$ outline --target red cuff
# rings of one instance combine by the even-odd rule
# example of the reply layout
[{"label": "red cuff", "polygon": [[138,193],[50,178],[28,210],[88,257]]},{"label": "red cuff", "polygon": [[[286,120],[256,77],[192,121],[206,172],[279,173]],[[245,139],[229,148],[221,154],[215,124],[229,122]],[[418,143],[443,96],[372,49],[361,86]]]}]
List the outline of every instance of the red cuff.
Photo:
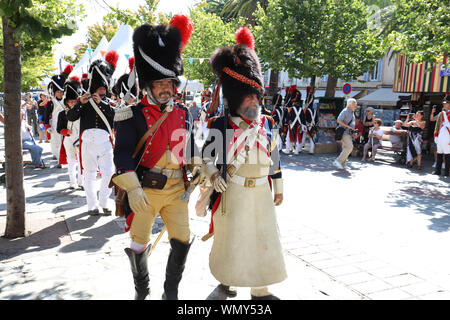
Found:
[{"label": "red cuff", "polygon": [[68,134],[68,129],[62,129],[61,132],[62,135],[65,136],[70,136],[70,134]]}]

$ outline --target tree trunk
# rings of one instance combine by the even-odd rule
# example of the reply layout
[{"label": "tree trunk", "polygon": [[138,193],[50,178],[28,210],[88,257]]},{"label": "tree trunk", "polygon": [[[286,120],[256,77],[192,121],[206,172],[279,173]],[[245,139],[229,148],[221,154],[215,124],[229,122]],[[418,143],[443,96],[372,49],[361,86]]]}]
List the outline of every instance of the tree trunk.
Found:
[{"label": "tree trunk", "polygon": [[314,76],[311,77],[310,84],[311,88],[311,92],[313,92],[315,88],[316,78],[315,74]]},{"label": "tree trunk", "polygon": [[2,19],[3,29],[4,55],[4,101],[5,123],[5,150],[6,174],[7,217],[5,235],[3,235],[7,238],[25,237],[25,194],[23,184],[23,179],[24,175],[23,168],[22,148],[20,127],[21,127],[20,105],[21,99],[21,50],[20,43],[16,41],[13,33],[15,28],[9,26],[7,17],[3,16]]},{"label": "tree trunk", "polygon": [[335,91],[338,79],[336,79],[329,75],[328,77],[326,90],[325,95],[325,97],[334,97],[335,95]]}]

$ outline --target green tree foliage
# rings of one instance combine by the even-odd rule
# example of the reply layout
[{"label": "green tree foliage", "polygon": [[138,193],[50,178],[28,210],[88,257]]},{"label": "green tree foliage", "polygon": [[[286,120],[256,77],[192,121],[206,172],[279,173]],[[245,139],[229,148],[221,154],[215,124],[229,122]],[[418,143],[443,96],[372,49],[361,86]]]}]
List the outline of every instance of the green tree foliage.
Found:
[{"label": "green tree foliage", "polygon": [[442,59],[442,55],[450,53],[450,13],[448,0],[397,0],[395,3],[395,8],[390,22],[391,30],[385,39],[385,47],[390,46],[394,50],[399,52],[411,58],[413,62],[418,63],[425,61],[432,62]]},{"label": "green tree foliage", "polygon": [[[243,19],[237,19],[230,23],[224,23],[218,15],[211,13],[207,13],[202,5],[191,10],[190,18],[193,22],[194,26],[194,30],[189,43],[186,47],[183,53],[185,73],[186,77],[199,80],[207,86],[213,85],[215,78],[210,65],[209,60],[214,50],[222,46],[235,44],[234,34],[238,27],[244,24]],[[189,62],[189,58],[194,58],[192,66]],[[199,58],[206,59],[200,64],[200,60],[195,58]]]},{"label": "green tree foliage", "polygon": [[266,12],[261,8],[256,12],[257,18],[255,32],[258,51],[262,61],[266,63],[266,67],[286,69],[291,77],[308,77],[328,75],[334,78],[349,80],[354,79],[370,69],[383,54],[377,33],[368,28],[368,21],[369,13],[367,5],[362,0],[319,0],[309,1],[287,0],[270,0]]},{"label": "green tree foliage", "polygon": [[[22,2],[25,3],[31,2],[30,7],[21,9],[20,17],[15,34],[20,41],[21,45],[22,61],[22,85],[25,90],[38,86],[38,83],[48,76],[54,68],[54,64],[52,48],[58,41],[57,39],[63,35],[68,35],[76,31],[76,26],[75,18],[84,18],[84,10],[82,5],[78,5],[75,0],[54,1],[33,0],[35,1],[15,1],[17,5]],[[8,6],[11,1],[2,1],[0,4],[0,16],[2,12],[8,13],[13,8]],[[3,70],[4,66],[0,63],[0,88],[3,88]],[[2,27],[0,24],[0,43],[3,43],[2,32]],[[3,50],[0,50],[0,61],[3,61]]]}]

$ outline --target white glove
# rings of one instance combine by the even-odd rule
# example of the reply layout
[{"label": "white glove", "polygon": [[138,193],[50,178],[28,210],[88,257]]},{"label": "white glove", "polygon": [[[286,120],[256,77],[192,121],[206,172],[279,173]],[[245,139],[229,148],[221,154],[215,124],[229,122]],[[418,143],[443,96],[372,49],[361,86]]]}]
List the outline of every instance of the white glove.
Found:
[{"label": "white glove", "polygon": [[206,163],[205,166],[206,174],[210,177],[210,181],[212,185],[217,192],[221,193],[225,191],[227,187],[227,184],[221,176],[219,170],[211,163]]},{"label": "white glove", "polygon": [[126,191],[128,196],[128,200],[130,207],[135,214],[143,214],[147,211],[147,207],[150,203],[148,198],[141,186],[135,171],[132,172],[128,172],[117,176],[112,179],[115,184]]},{"label": "white glove", "polygon": [[128,199],[130,207],[135,214],[143,214],[147,211],[147,207],[150,203],[150,202],[144,191],[141,187],[136,188],[130,191],[127,191]]}]

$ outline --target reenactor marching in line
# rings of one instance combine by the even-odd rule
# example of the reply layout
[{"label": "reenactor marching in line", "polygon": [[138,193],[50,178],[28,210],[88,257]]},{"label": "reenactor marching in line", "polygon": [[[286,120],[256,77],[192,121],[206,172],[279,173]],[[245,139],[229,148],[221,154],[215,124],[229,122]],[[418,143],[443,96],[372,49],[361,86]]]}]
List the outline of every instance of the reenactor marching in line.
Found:
[{"label": "reenactor marching in line", "polygon": [[[237,292],[230,287],[251,287],[251,298],[257,300],[279,299],[269,291],[267,286],[283,281],[286,277],[286,273],[275,214],[275,206],[280,205],[283,199],[282,179],[277,144],[272,135],[272,131],[275,125],[272,117],[262,115],[259,103],[263,93],[263,81],[259,60],[254,50],[254,40],[249,28],[240,28],[236,33],[236,46],[218,48],[211,57],[212,67],[221,84],[225,108],[225,114],[212,120],[210,124],[210,134],[203,148],[203,159],[207,178],[213,190],[209,203],[212,217],[209,233],[204,239],[214,236],[209,263],[212,274],[219,282],[219,290],[229,296],[235,296]],[[215,145],[215,137],[219,132],[226,138],[225,145],[229,147],[224,150],[221,145]],[[225,135],[225,130],[231,130],[230,134]]]},{"label": "reenactor marching in line", "polygon": [[48,86],[49,95],[51,96],[51,100],[47,102],[45,109],[44,118],[44,124],[48,133],[50,133],[50,137],[51,149],[53,156],[58,162],[57,168],[61,168],[60,157],[61,148],[62,144],[62,135],[57,132],[57,128],[58,118],[59,113],[65,109],[63,103],[64,89],[64,85],[70,74],[73,70],[73,66],[69,64],[65,68],[61,74],[52,76],[50,82]]},{"label": "reenactor marching in line", "polygon": [[[68,172],[70,184],[70,189],[76,189],[80,187],[82,188],[83,183],[82,179],[79,149],[80,123],[79,119],[75,121],[68,121],[67,116],[67,112],[75,105],[81,94],[81,81],[76,77],[72,77],[64,83],[64,93],[63,104],[64,110],[59,113],[57,124],[57,132],[63,136],[60,157],[60,163],[64,164],[68,164]],[[65,157],[65,161],[61,159]]]},{"label": "reenactor marching in line", "polygon": [[[193,138],[192,123],[189,111],[180,105],[174,105],[172,98],[176,87],[180,85],[180,77],[184,72],[181,54],[188,41],[193,30],[193,23],[184,15],[175,15],[168,25],[162,24],[156,26],[145,24],[135,29],[133,36],[133,45],[136,69],[139,82],[139,88],[143,93],[143,97],[138,104],[134,105],[116,121],[116,143],[114,151],[114,160],[116,167],[116,174],[111,181],[118,187],[126,192],[125,210],[126,226],[130,233],[131,244],[125,251],[129,259],[135,286],[135,299],[144,300],[150,293],[147,259],[151,248],[150,235],[155,218],[159,213],[167,229],[171,248],[167,263],[163,299],[178,300],[178,287],[181,280],[188,253],[191,246],[187,197],[189,197],[189,185],[196,183],[189,176],[200,178],[201,160]],[[192,159],[195,154],[199,155],[196,162]]]},{"label": "reenactor marching in line", "polygon": [[302,106],[301,93],[297,89],[295,85],[290,87],[288,99],[285,105],[289,108],[286,113],[286,121],[288,126],[287,131],[285,148],[281,151],[286,154],[290,154],[293,150],[295,155],[299,155],[300,147],[302,140],[302,135],[300,115],[302,110]]},{"label": "reenactor marching in line", "polygon": [[[79,100],[67,113],[67,120],[72,122],[80,120],[80,146],[81,170],[83,177],[83,185],[85,190],[88,210],[89,215],[112,215],[108,205],[108,200],[113,189],[109,187],[110,180],[115,170],[113,160],[113,143],[114,135],[112,131],[114,116],[115,112],[109,101],[109,97],[111,94],[110,82],[115,69],[118,58],[118,53],[114,51],[110,51],[105,54],[105,59],[100,59],[96,60],[90,65],[88,73],[88,85],[87,92],[81,96]],[[97,188],[97,174],[101,175],[100,189]],[[102,213],[98,211],[102,207]]]}]

